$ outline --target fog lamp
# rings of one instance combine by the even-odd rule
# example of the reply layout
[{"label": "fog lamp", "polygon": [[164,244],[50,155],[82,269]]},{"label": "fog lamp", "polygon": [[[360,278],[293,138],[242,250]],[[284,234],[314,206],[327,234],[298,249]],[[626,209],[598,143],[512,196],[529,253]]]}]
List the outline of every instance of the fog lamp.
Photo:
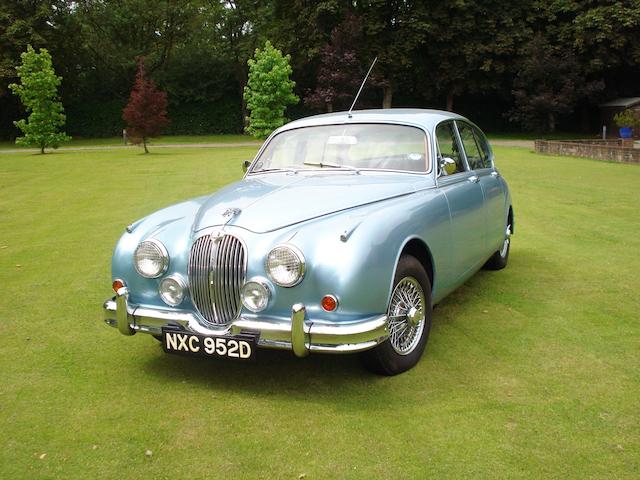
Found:
[{"label": "fog lamp", "polygon": [[255,280],[250,280],[242,287],[241,294],[241,301],[245,308],[255,313],[262,311],[267,307],[270,297],[270,292],[268,286],[263,282]]},{"label": "fog lamp", "polygon": [[159,288],[159,294],[164,302],[171,306],[177,306],[183,301],[186,288],[184,281],[180,277],[174,276],[165,277],[160,283]]}]

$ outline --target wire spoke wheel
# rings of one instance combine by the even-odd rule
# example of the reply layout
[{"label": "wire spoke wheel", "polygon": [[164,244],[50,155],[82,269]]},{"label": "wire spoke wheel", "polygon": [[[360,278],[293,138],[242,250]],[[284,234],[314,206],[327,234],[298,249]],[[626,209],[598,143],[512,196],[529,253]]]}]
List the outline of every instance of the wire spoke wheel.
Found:
[{"label": "wire spoke wheel", "polygon": [[420,284],[415,278],[408,276],[401,279],[396,285],[393,291],[388,311],[389,329],[389,341],[393,349],[400,355],[409,355],[419,343],[425,324],[425,306],[426,302],[424,293]]},{"label": "wire spoke wheel", "polygon": [[422,356],[427,342],[431,324],[432,311],[431,296],[431,281],[424,267],[418,259],[411,255],[403,254],[398,261],[392,290],[387,308],[387,321],[388,337],[374,348],[363,352],[362,357],[366,367],[373,372],[383,375],[397,375],[414,367]]}]

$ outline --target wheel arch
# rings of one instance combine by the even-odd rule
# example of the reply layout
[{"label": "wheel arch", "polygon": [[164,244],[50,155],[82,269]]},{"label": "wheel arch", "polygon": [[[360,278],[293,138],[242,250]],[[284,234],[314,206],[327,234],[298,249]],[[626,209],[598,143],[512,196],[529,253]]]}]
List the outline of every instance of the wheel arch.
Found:
[{"label": "wheel arch", "polygon": [[433,259],[431,251],[426,243],[421,239],[417,237],[407,239],[399,253],[394,270],[394,279],[395,277],[395,271],[397,268],[397,264],[401,256],[405,254],[413,256],[421,263],[425,270],[429,279],[431,286],[431,292],[433,295],[434,289],[435,272]]},{"label": "wheel arch", "polygon": [[513,234],[515,231],[515,220],[514,216],[513,209],[512,205],[510,205],[508,211],[508,224],[511,225],[511,233]]}]

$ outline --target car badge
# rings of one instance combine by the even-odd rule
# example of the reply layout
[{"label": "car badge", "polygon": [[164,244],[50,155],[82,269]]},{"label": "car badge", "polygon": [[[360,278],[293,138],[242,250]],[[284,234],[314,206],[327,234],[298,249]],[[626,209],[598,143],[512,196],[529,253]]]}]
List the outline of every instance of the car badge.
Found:
[{"label": "car badge", "polygon": [[222,216],[227,218],[218,231],[211,234],[212,239],[217,242],[223,238],[225,234],[224,230],[228,223],[234,218],[241,213],[241,209],[233,207],[229,208],[222,213]]},{"label": "car badge", "polygon": [[235,216],[239,215],[241,213],[241,209],[237,208],[229,208],[225,211],[224,211],[222,215],[225,217],[231,217],[229,220]]}]

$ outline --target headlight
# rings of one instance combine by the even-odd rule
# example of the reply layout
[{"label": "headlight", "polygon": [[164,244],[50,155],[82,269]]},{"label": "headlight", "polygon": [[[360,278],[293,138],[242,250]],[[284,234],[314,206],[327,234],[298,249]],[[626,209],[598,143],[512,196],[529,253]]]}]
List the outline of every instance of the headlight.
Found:
[{"label": "headlight", "polygon": [[169,257],[166,249],[162,243],[154,239],[144,241],[138,245],[134,253],[134,266],[137,272],[142,276],[148,278],[156,278],[166,271],[169,263]]},{"label": "headlight", "polygon": [[272,249],[267,256],[266,265],[266,271],[270,278],[278,285],[284,287],[291,287],[297,285],[303,278],[305,271],[305,262],[304,257],[301,251],[291,245],[280,245]]},{"label": "headlight", "polygon": [[259,312],[263,310],[267,307],[270,297],[270,291],[266,284],[258,280],[250,280],[242,287],[241,294],[241,300],[243,305],[249,310],[253,312]]},{"label": "headlight", "polygon": [[160,296],[164,302],[171,306],[178,306],[183,300],[186,287],[182,279],[176,276],[170,276],[165,278],[160,282],[159,289]]}]

